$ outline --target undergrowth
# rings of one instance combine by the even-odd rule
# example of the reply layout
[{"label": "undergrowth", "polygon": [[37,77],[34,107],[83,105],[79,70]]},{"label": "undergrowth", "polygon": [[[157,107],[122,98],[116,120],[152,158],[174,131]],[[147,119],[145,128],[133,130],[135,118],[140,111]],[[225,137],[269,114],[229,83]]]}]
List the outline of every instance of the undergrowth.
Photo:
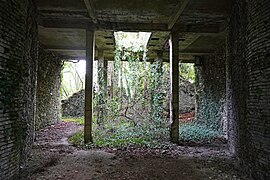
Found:
[{"label": "undergrowth", "polygon": [[[68,139],[73,145],[89,148],[105,148],[103,147],[114,148],[138,147],[157,148],[164,147],[166,148],[172,146],[168,141],[168,135],[169,129],[165,128],[159,129],[149,126],[142,126],[134,127],[132,123],[125,122],[121,123],[111,123],[107,124],[104,128],[98,130],[94,120],[93,129],[94,127],[93,134],[94,142],[84,145],[84,136],[82,130]],[[220,135],[220,133],[211,129],[205,125],[200,124],[192,122],[193,123],[189,123],[180,125],[179,132],[181,141],[191,141],[195,142],[206,141],[210,141],[214,139]],[[85,124],[83,118],[63,118],[64,121],[69,122],[74,122],[81,125]]]},{"label": "undergrowth", "polygon": [[80,125],[84,125],[84,117],[62,117],[62,121],[67,122],[72,122],[76,123]]},{"label": "undergrowth", "polygon": [[69,138],[69,140],[73,145],[89,148],[106,148],[104,147],[113,148],[119,148],[136,147],[140,147],[155,148],[164,147],[166,148],[170,146],[170,143],[166,143],[167,140],[159,138],[162,137],[166,137],[165,133],[169,130],[155,130],[154,132],[149,129],[150,128],[145,126],[143,127],[135,127],[130,123],[124,123],[116,125],[109,125],[99,130],[95,128],[93,134],[94,142],[85,145],[84,140],[83,131],[80,131],[76,134]]},{"label": "undergrowth", "polygon": [[184,141],[206,141],[204,140],[208,141],[213,139],[219,136],[221,134],[218,132],[213,130],[205,125],[196,123],[188,123],[180,126],[179,131],[180,139]]}]

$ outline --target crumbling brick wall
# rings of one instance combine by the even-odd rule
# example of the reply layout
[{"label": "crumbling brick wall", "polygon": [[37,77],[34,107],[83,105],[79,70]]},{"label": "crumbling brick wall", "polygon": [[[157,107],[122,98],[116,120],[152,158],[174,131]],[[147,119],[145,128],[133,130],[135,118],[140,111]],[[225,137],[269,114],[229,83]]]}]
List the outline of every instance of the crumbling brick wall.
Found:
[{"label": "crumbling brick wall", "polygon": [[15,179],[18,174],[20,165],[24,160],[33,142],[35,105],[37,61],[37,14],[35,6],[31,0],[23,0],[19,1],[15,0],[2,0],[0,4],[0,179]]},{"label": "crumbling brick wall", "polygon": [[[202,64],[195,67],[195,72],[196,78],[195,82],[196,94],[196,121],[200,123],[205,124],[210,128],[226,135],[227,127],[226,101],[226,49],[224,45],[215,50],[210,56],[202,59]],[[223,42],[225,43],[225,38]]]},{"label": "crumbling brick wall", "polygon": [[259,1],[255,0],[246,1],[242,0],[236,0],[233,5],[230,16],[228,36],[228,60],[227,67],[228,71],[227,76],[228,112],[228,116],[230,120],[229,138],[230,148],[240,160],[241,169],[245,169],[254,179],[270,179],[270,130],[270,56],[269,52],[270,46],[270,0],[263,0]]},{"label": "crumbling brick wall", "polygon": [[60,57],[56,54],[49,51],[44,50],[43,46],[39,46],[39,51],[37,81],[37,94],[36,115],[35,128],[38,129],[42,128],[60,121],[61,111],[60,113],[61,108],[60,103],[60,96],[61,74],[61,68],[62,62]]}]

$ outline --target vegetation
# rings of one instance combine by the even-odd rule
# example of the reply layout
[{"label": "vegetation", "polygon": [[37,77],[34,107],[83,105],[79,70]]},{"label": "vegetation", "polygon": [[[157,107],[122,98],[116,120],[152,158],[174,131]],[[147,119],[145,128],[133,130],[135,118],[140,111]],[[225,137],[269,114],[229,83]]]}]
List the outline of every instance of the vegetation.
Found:
[{"label": "vegetation", "polygon": [[67,122],[72,122],[76,123],[80,125],[84,125],[84,117],[80,117],[76,118],[72,117],[64,117],[63,116],[62,121]]},{"label": "vegetation", "polygon": [[202,141],[206,140],[210,141],[218,136],[219,136],[219,132],[215,131],[208,127],[202,124],[196,123],[188,123],[180,126],[180,136],[181,140],[186,141]]},{"label": "vegetation", "polygon": [[84,70],[82,70],[83,65],[84,67],[84,63],[80,61],[76,62],[65,62],[63,65],[61,73],[62,78],[61,87],[60,92],[61,90],[61,98],[64,99],[65,99],[74,93],[84,88],[84,84],[85,80],[84,75],[85,74]]},{"label": "vegetation", "polygon": [[[104,74],[104,70],[101,66],[97,67],[98,80],[95,81],[95,86],[98,90],[94,94],[94,109],[97,110],[95,115],[93,127],[94,135],[94,143],[85,145],[88,147],[156,147],[165,146],[169,139],[169,124],[167,115],[168,113],[169,65],[157,60],[150,64],[147,59],[147,48],[141,43],[142,39],[146,38],[148,34],[133,33],[129,34],[123,33],[115,33],[116,40],[115,59],[113,63],[113,70],[108,75],[110,80],[107,85],[113,90],[110,94],[104,93],[104,88],[105,82],[103,78]],[[198,141],[207,139],[210,140],[219,134],[205,125],[194,122],[181,125],[179,130],[181,140],[188,141]],[[195,79],[194,68],[192,64],[180,64],[180,75],[186,79],[193,83]],[[71,137],[70,141],[79,146],[83,146],[83,131],[80,131],[79,133]],[[70,118],[65,118],[64,121],[75,122],[81,125],[83,124],[83,118],[72,119]],[[137,42],[133,40],[134,38],[139,39]]]},{"label": "vegetation", "polygon": [[195,76],[194,65],[190,63],[180,63],[179,68],[179,72],[182,77],[188,80],[193,83],[194,83],[195,80]]}]

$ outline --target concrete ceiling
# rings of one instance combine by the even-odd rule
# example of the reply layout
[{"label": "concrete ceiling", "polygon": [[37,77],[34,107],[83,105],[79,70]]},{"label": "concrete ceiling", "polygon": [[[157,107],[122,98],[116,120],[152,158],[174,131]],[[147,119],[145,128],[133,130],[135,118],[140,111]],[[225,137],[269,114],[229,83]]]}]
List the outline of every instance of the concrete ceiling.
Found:
[{"label": "concrete ceiling", "polygon": [[46,49],[57,52],[65,59],[85,59],[85,41],[86,37],[85,29],[88,27],[96,27],[96,49],[104,49],[105,58],[109,60],[113,60],[114,54],[114,43],[113,31],[139,31],[152,32],[148,45],[149,52],[148,55],[149,59],[154,59],[157,51],[164,50],[164,59],[169,60],[168,45],[168,41],[171,29],[179,32],[179,40],[180,60],[188,62],[194,60],[193,55],[205,55],[209,53],[223,42],[225,42],[225,37],[224,33],[226,26],[226,18],[227,18],[231,0],[171,0],[157,0],[153,1],[145,0],[50,0],[36,0],[39,14],[39,39]]}]

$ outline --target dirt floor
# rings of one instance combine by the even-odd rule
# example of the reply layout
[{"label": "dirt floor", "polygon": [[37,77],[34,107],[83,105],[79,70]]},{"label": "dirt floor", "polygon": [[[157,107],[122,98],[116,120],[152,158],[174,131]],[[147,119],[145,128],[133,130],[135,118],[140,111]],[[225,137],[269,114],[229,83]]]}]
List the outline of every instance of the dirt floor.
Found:
[{"label": "dirt floor", "polygon": [[81,127],[73,123],[62,122],[36,133],[36,139],[31,156],[22,171],[21,175],[21,179],[54,180],[82,180],[99,179],[103,180],[110,179],[125,179],[129,180],[142,179],[190,180],[213,179],[229,180],[244,179],[248,179],[234,169],[233,160],[222,143],[216,143],[219,145],[214,145],[200,146],[196,145],[190,146],[185,145],[175,146],[170,149],[99,149],[85,150],[77,148],[69,144],[68,137],[77,132]]}]

